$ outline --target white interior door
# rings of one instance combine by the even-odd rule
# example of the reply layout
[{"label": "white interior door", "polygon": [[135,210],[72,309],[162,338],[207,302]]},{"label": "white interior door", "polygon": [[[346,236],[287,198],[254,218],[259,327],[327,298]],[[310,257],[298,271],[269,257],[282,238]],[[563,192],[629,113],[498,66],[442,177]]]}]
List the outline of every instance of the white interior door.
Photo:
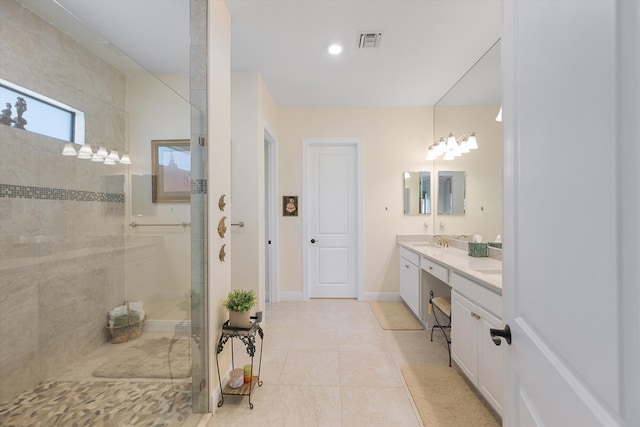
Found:
[{"label": "white interior door", "polygon": [[266,302],[276,302],[279,300],[278,291],[278,243],[276,237],[278,235],[277,220],[278,216],[277,212],[278,206],[276,202],[277,198],[277,148],[276,141],[272,135],[265,129],[264,146],[264,166],[265,170],[264,177],[265,187],[264,191],[265,197],[265,290],[265,298]]},{"label": "white interior door", "polygon": [[302,213],[305,219],[303,253],[305,260],[304,274],[306,281],[305,288],[308,297],[337,298],[354,298],[358,296],[358,219],[359,215],[358,166],[358,146],[356,140],[305,140],[305,172],[304,201]]},{"label": "white interior door", "polygon": [[[552,1],[504,1],[503,63],[504,77],[503,108],[505,152],[504,279],[505,322],[511,327],[512,344],[508,347],[504,426],[605,426],[640,425],[638,408],[638,289],[638,148],[637,118],[639,101],[637,84],[624,88],[618,67],[622,60],[615,52],[625,52],[638,62],[639,16],[637,2],[556,0]],[[619,109],[619,102],[631,92],[635,96],[632,110]],[[620,18],[633,20],[632,29],[619,26]],[[633,47],[632,51],[615,47],[626,40]],[[630,115],[628,122],[615,115],[617,111]],[[634,260],[631,266],[624,264],[623,259]],[[629,254],[621,251],[627,241],[628,247]],[[625,175],[634,176],[633,180],[620,179]],[[636,301],[628,302],[624,294]],[[626,133],[632,138],[619,138]]]}]

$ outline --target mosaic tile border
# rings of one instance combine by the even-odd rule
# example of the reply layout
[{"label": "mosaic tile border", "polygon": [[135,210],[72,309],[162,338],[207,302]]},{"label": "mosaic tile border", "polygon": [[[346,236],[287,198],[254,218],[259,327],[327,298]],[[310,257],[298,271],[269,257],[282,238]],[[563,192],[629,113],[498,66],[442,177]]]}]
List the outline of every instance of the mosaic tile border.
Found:
[{"label": "mosaic tile border", "polygon": [[192,180],[191,190],[191,194],[207,194],[207,180],[205,179],[200,179],[198,180]]},{"label": "mosaic tile border", "polygon": [[16,185],[4,184],[0,184],[0,198],[16,198],[33,199],[54,200],[77,201],[100,202],[125,203],[125,195],[122,193],[114,193],[96,192],[75,190],[54,188]]}]

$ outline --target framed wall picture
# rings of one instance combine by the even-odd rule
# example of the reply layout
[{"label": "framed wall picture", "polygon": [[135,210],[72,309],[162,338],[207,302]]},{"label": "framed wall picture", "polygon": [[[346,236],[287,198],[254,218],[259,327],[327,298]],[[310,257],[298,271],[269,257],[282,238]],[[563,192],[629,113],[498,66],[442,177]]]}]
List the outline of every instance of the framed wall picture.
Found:
[{"label": "framed wall picture", "polygon": [[190,202],[191,185],[191,174],[190,167],[191,163],[190,144],[190,140],[151,140],[152,156],[152,203],[186,203]]},{"label": "framed wall picture", "polygon": [[294,217],[298,216],[298,196],[283,196],[283,204],[282,215],[286,217]]}]

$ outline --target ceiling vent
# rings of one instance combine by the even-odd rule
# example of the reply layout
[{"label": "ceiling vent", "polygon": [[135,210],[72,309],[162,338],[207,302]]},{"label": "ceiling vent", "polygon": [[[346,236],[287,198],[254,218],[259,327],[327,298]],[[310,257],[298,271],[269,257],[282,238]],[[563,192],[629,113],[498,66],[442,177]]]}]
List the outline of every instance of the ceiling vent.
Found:
[{"label": "ceiling vent", "polygon": [[361,33],[359,37],[359,48],[378,48],[382,34],[374,32],[368,33]]}]

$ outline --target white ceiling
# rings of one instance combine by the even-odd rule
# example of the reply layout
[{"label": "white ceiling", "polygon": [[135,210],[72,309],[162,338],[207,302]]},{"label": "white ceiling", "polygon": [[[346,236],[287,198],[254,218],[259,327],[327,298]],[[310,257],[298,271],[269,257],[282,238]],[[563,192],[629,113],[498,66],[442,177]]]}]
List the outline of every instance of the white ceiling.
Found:
[{"label": "white ceiling", "polygon": [[[231,62],[233,71],[259,71],[279,107],[396,106],[417,106],[434,105],[499,38],[501,30],[501,0],[224,0],[231,15]],[[189,0],[18,0],[29,8],[61,28],[110,61],[126,68],[126,58],[113,54],[119,49],[151,73],[187,72],[189,57]],[[358,35],[362,32],[382,32],[381,44],[377,49],[358,49]],[[58,3],[95,31],[80,29],[59,10]],[[338,57],[329,56],[326,49],[330,42],[340,42],[345,51]],[[487,91],[492,98],[485,100],[487,104],[499,104],[499,89]]]}]

